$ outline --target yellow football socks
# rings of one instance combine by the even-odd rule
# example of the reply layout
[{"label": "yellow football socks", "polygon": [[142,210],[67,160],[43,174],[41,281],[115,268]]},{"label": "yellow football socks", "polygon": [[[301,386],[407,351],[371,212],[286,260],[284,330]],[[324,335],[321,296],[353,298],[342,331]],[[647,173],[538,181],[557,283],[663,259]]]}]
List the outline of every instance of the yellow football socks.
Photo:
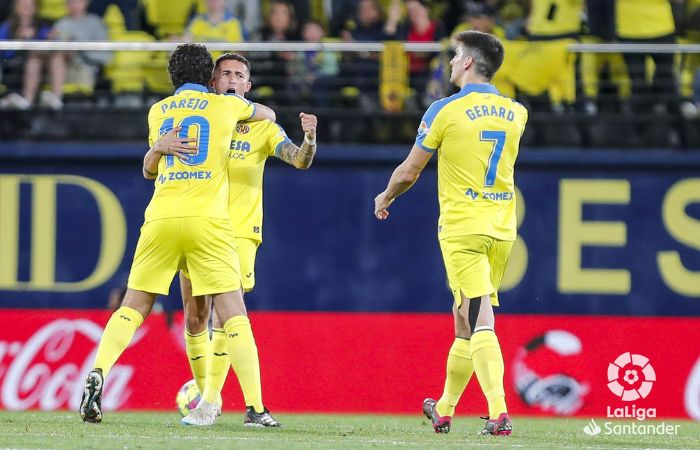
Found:
[{"label": "yellow football socks", "polygon": [[258,354],[256,345],[249,319],[245,316],[233,316],[224,323],[224,329],[226,334],[228,345],[228,351],[230,358],[231,364],[238,378],[244,397],[246,406],[253,406],[256,412],[262,413],[264,409],[262,402],[260,370]]},{"label": "yellow football socks", "polygon": [[226,334],[222,328],[214,328],[212,331],[211,340],[207,357],[205,389],[202,398],[208,402],[221,404],[221,394],[228,372],[231,363],[228,352],[228,344]]},{"label": "yellow football socks", "polygon": [[102,373],[105,378],[117,360],[128,346],[138,328],[143,322],[143,316],[137,311],[128,307],[123,306],[116,310],[112,315],[106,325],[97,350],[94,367],[96,369],[101,369]]},{"label": "yellow football socks", "polygon": [[446,378],[443,393],[436,406],[437,413],[441,416],[453,416],[456,406],[474,371],[470,351],[470,341],[462,338],[456,338],[449,352],[446,367]]},{"label": "yellow football socks", "polygon": [[503,384],[504,370],[504,363],[499,343],[496,335],[494,331],[489,329],[479,331],[473,334],[471,338],[471,355],[475,371],[482,390],[488,402],[489,412],[489,417],[494,420],[502,413],[507,413]]},{"label": "yellow football socks", "polygon": [[205,380],[207,373],[207,356],[209,344],[209,333],[207,328],[198,334],[191,334],[185,330],[185,347],[191,369],[193,375],[198,389],[200,393],[204,393],[205,384]]}]

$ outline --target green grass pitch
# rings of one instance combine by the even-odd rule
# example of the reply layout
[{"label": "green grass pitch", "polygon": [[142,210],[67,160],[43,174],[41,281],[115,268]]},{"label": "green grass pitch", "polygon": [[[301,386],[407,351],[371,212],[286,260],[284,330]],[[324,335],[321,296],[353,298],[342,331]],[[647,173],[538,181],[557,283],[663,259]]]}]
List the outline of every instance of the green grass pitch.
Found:
[{"label": "green grass pitch", "polygon": [[[281,429],[247,429],[242,424],[243,413],[225,412],[214,427],[202,428],[183,427],[179,423],[180,415],[164,413],[106,413],[103,423],[96,425],[82,423],[77,413],[65,412],[4,412],[0,413],[0,448],[31,448],[80,449],[95,448],[174,449],[237,448],[300,449],[415,448],[522,448],[526,449],[601,448],[700,448],[700,424],[688,421],[666,420],[667,424],[679,425],[677,436],[644,435],[605,435],[605,430],[597,436],[588,436],[582,432],[587,420],[574,419],[514,417],[514,434],[510,436],[480,436],[476,434],[485,422],[477,418],[459,417],[454,420],[452,431],[446,435],[433,433],[428,421],[421,416],[337,415],[316,415],[280,414],[275,416],[286,426]],[[601,419],[596,422],[602,427],[606,420]],[[661,421],[646,421],[645,424],[657,424]],[[629,424],[631,421],[621,421],[614,424]]]}]

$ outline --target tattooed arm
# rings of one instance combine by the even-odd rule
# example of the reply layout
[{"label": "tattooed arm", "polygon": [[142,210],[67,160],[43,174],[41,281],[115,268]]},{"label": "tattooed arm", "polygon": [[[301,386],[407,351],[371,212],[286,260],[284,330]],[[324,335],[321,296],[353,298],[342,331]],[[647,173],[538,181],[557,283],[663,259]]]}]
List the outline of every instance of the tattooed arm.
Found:
[{"label": "tattooed arm", "polygon": [[286,142],[281,145],[277,152],[277,157],[299,169],[307,169],[310,167],[316,152],[316,132],[317,120],[316,116],[310,114],[306,114],[302,112],[300,116],[302,128],[305,133],[304,141],[301,146],[297,146],[291,142]]},{"label": "tattooed arm", "polygon": [[299,147],[290,141],[283,143],[278,150],[277,157],[299,169],[308,169],[311,165],[314,156],[316,151],[316,143],[309,144],[305,138],[303,144]]}]

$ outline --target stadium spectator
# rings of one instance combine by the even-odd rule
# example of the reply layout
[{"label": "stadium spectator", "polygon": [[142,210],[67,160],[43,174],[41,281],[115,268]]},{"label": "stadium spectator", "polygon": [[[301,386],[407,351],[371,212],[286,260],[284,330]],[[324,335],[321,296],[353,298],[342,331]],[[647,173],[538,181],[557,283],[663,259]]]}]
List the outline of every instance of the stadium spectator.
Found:
[{"label": "stadium spectator", "polygon": [[359,5],[363,0],[330,0],[330,4],[331,12],[329,20],[330,20],[330,35],[333,36],[343,37],[343,32],[348,29],[351,29],[354,25],[354,21],[356,17]]},{"label": "stadium spectator", "polygon": [[269,12],[266,16],[264,25],[259,31],[257,36],[258,40],[268,42],[293,41],[298,39],[298,34],[294,8],[290,3],[284,0],[272,0]]},{"label": "stadium spectator", "polygon": [[227,9],[225,0],[206,0],[206,12],[195,16],[190,22],[185,32],[185,39],[189,41],[202,42],[241,42],[246,40],[247,34],[243,24],[240,19]]},{"label": "stadium spectator", "polygon": [[[341,83],[337,77],[339,70],[339,60],[340,56],[337,52],[327,51],[302,51],[295,54],[289,65],[290,83],[293,92],[301,98],[308,98],[312,104],[320,106],[330,106],[337,95]],[[302,41],[312,43],[321,43],[325,37],[325,30],[320,23],[310,20],[305,23],[302,28]]]},{"label": "stadium spectator", "polygon": [[[343,73],[354,80],[352,84],[359,89],[361,104],[368,110],[374,110],[377,106],[377,95],[379,83],[379,54],[375,52],[359,52],[351,54],[346,54],[346,63]],[[384,41],[387,37],[384,31],[385,23],[383,19],[381,7],[377,0],[360,0],[356,5],[356,9],[353,13],[353,18],[347,21],[344,29],[341,33],[343,39],[347,42],[363,42]]]},{"label": "stadium spectator", "polygon": [[344,40],[349,42],[354,41],[381,41],[386,39],[386,35],[384,31],[384,21],[382,18],[382,10],[377,0],[360,0],[357,4],[352,18],[345,23],[345,27],[340,34]]},{"label": "stadium spectator", "polygon": [[[5,108],[27,109],[33,104],[36,98],[42,78],[43,69],[48,66],[50,71],[51,91],[43,92],[41,96],[41,104],[45,106],[60,107],[66,70],[63,58],[59,52],[27,52],[6,51],[0,52],[2,59],[2,82],[12,91],[0,101],[0,107]],[[45,40],[49,37],[51,29],[49,25],[38,18],[38,8],[35,0],[14,0],[11,17],[0,25],[0,39],[20,39]],[[22,94],[17,93],[21,88]]]},{"label": "stadium spectator", "polygon": [[[628,105],[626,101],[630,96],[630,82],[622,53],[582,53],[580,57],[579,83],[584,97],[582,102],[584,112],[589,115],[595,115],[601,106],[604,110],[617,110]],[[586,0],[586,13],[588,29],[588,36],[582,36],[583,43],[611,42],[615,36],[615,3],[608,0]],[[612,91],[614,95],[606,97],[600,95],[600,90],[607,91]]]},{"label": "stadium spectator", "polygon": [[[552,64],[556,64],[563,74],[568,69],[560,63],[564,60],[558,57],[563,47],[556,45],[556,41],[565,45],[579,39],[581,31],[584,7],[584,0],[531,0],[526,29],[528,41],[551,41],[553,45],[544,45],[537,47]],[[575,100],[575,87],[576,77],[575,68],[569,74],[566,82],[562,84],[562,95],[554,94],[553,90],[549,89],[546,95],[530,97],[530,105],[533,110],[552,110],[557,113],[572,111]],[[542,59],[533,59],[528,67],[535,74],[542,63]],[[578,68],[578,57],[574,55],[574,63]]]},{"label": "stadium spectator", "polygon": [[495,8],[489,4],[472,0],[465,2],[463,14],[460,19],[460,22],[456,25],[451,34],[453,36],[462,31],[474,30],[483,32],[493,34],[502,39],[505,38],[505,30],[497,24],[497,12]]},{"label": "stadium spectator", "polygon": [[522,38],[526,33],[527,15],[526,6],[522,0],[502,0],[504,1],[498,2],[497,11],[498,18],[505,30],[506,39],[514,40]]},{"label": "stadium spectator", "polygon": [[311,4],[317,2],[317,0],[287,0],[291,7],[294,12],[294,16],[298,24],[299,23],[306,23],[309,19],[318,20],[322,19],[322,17],[315,16],[313,13],[313,8]]},{"label": "stadium spectator", "polygon": [[[283,52],[255,52],[251,54],[251,62],[258,67],[261,75],[256,77],[256,83],[259,88],[266,87],[271,89],[273,98],[277,101],[287,102],[289,96],[288,87],[286,78],[288,74],[288,61],[294,57],[294,53],[289,51]],[[294,10],[293,6],[285,0],[272,0],[269,12],[266,17],[264,26],[257,32],[257,40],[268,42],[283,42],[299,40]]]},{"label": "stadium spectator", "polygon": [[[440,21],[431,19],[429,15],[428,0],[406,0],[405,5],[407,13],[407,21],[399,25],[401,14],[401,0],[394,0],[390,6],[387,20],[385,26],[385,32],[388,38],[410,42],[433,42],[442,40],[446,35],[446,30]],[[410,84],[417,92],[421,93],[425,90],[431,57],[429,53],[410,52],[409,57],[409,68]]]},{"label": "stadium spectator", "polygon": [[609,0],[586,0],[586,13],[588,30],[588,34],[596,37],[602,41],[607,42],[613,41],[615,37],[615,4]]},{"label": "stadium spectator", "polygon": [[[631,102],[631,109],[641,111],[653,109],[657,114],[665,114],[670,109],[675,111],[678,100],[678,91],[676,77],[673,71],[673,62],[674,54],[649,53],[625,53],[624,58],[631,82],[632,95]],[[653,44],[676,43],[676,29],[673,15],[670,0],[616,0],[615,13],[616,34],[619,41],[623,43]],[[653,60],[655,68],[651,84],[647,84],[646,69],[646,62],[648,56]]]},{"label": "stadium spectator", "polygon": [[[67,0],[69,15],[56,22],[51,34],[59,40],[74,41],[108,41],[107,29],[99,16],[87,12],[89,0]],[[66,84],[75,85],[77,91],[84,93],[93,93],[98,75],[102,69],[103,65],[109,62],[112,57],[111,52],[101,51],[81,51],[77,52],[63,52],[67,65]],[[52,99],[58,107],[60,98]]]},{"label": "stadium spectator", "polygon": [[258,2],[247,0],[228,0],[227,4],[230,5],[231,10],[242,22],[245,30],[249,32],[256,30],[262,21],[260,2]]}]

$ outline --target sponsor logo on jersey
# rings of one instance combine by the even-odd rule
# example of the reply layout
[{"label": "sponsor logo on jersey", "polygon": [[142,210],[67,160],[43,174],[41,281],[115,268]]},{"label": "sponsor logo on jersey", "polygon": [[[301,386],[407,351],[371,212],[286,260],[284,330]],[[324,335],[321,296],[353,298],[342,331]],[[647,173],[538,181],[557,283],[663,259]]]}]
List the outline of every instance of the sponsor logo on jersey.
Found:
[{"label": "sponsor logo on jersey", "polygon": [[425,137],[430,131],[430,129],[425,121],[421,121],[421,122],[418,129],[418,135],[421,137]]}]

